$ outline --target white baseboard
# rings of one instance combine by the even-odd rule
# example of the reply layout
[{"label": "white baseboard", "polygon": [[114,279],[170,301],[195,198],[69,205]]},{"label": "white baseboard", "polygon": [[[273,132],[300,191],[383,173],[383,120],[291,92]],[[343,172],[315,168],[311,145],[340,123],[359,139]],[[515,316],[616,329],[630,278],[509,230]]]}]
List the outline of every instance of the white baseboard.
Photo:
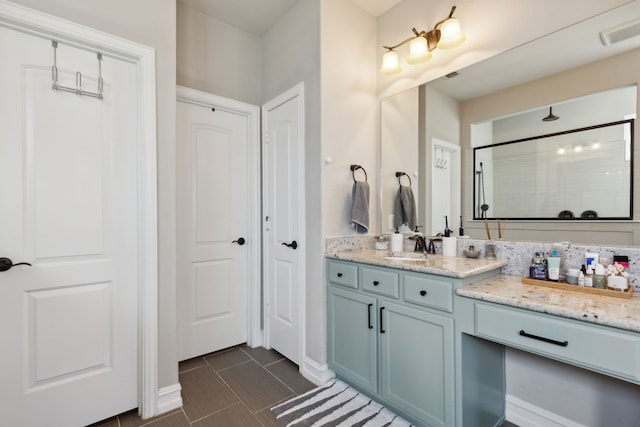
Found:
[{"label": "white baseboard", "polygon": [[300,373],[307,379],[316,385],[320,386],[324,384],[331,379],[335,377],[335,373],[333,371],[329,370],[327,364],[319,364],[313,360],[306,357],[304,357],[302,363],[300,367]]},{"label": "white baseboard", "polygon": [[505,414],[508,421],[522,427],[587,427],[584,425],[573,421],[522,400],[510,395],[506,395],[506,401]]},{"label": "white baseboard", "polygon": [[182,407],[181,388],[180,382],[172,385],[160,388],[158,391],[158,411],[157,415]]}]

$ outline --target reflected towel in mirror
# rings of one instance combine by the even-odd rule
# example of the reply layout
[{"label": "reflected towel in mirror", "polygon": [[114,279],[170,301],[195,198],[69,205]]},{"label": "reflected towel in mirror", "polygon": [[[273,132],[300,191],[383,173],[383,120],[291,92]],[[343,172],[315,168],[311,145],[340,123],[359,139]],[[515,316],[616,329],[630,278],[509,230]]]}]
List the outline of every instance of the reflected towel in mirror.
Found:
[{"label": "reflected towel in mirror", "polygon": [[361,181],[355,181],[353,185],[352,196],[353,201],[350,216],[351,227],[355,229],[359,233],[364,233],[368,232],[369,222],[369,186],[367,182]]},{"label": "reflected towel in mirror", "polygon": [[411,187],[400,185],[395,199],[394,208],[394,228],[399,229],[401,225],[406,224],[413,232],[417,224],[417,215],[414,195]]}]

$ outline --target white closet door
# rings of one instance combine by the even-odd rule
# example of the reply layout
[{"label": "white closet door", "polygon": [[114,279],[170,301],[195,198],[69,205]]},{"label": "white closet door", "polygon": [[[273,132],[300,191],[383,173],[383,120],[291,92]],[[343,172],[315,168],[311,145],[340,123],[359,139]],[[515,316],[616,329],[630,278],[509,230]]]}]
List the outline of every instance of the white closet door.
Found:
[{"label": "white closet door", "polygon": [[[105,81],[103,100],[51,90],[52,42],[0,27],[0,130],[0,180],[3,190],[0,200],[0,255],[16,262],[30,262],[32,266],[18,266],[0,273],[0,336],[2,344],[0,407],[3,423],[13,426],[83,426],[137,406],[138,237],[137,220],[137,142],[136,70],[134,64],[105,57],[101,68]],[[95,53],[60,45],[58,55],[60,84],[75,86],[76,71],[82,72],[84,89],[97,91],[98,62]]]},{"label": "white closet door", "polygon": [[304,236],[304,182],[303,163],[304,135],[303,108],[303,85],[299,85],[270,101],[262,107],[263,115],[263,213],[265,217],[263,237],[264,244],[265,322],[266,347],[276,350],[295,363],[300,364],[302,351],[303,312],[304,262],[305,247]]},{"label": "white closet door", "polygon": [[251,192],[249,152],[251,141],[249,135],[249,120],[246,114],[179,100],[177,104],[178,236],[178,338],[179,360],[183,360],[246,342],[248,338],[248,297],[250,270],[255,267],[249,260],[250,250],[260,242],[250,234],[250,221],[256,221],[259,213],[250,209]]}]

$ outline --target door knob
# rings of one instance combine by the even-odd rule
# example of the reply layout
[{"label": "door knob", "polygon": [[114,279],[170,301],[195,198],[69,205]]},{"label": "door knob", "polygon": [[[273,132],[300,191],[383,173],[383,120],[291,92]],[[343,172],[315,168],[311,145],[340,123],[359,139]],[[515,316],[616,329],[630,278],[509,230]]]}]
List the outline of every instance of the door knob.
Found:
[{"label": "door knob", "polygon": [[283,242],[282,245],[286,246],[293,249],[293,250],[297,249],[298,245],[296,241],[294,239],[291,243],[287,243]]},{"label": "door knob", "polygon": [[26,265],[31,266],[31,264],[26,262],[22,262],[14,264],[13,263],[11,259],[7,258],[0,258],[0,272],[6,271],[10,269],[15,266],[22,265]]},{"label": "door knob", "polygon": [[246,240],[242,237],[241,237],[236,240],[232,241],[232,243],[236,243],[241,246],[245,244]]}]

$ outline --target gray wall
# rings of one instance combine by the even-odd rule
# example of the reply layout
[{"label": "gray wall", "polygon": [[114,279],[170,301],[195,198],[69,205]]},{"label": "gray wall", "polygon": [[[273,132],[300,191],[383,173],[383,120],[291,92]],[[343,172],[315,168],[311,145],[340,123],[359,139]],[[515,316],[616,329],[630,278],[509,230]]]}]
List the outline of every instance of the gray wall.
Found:
[{"label": "gray wall", "polygon": [[159,316],[159,387],[176,384],[178,379],[175,293],[176,289],[175,276],[175,143],[176,25],[176,0],[114,0],[97,2],[93,1],[61,0],[15,0],[13,2],[155,48],[156,52],[156,83],[158,174],[158,254],[159,268],[158,272]]},{"label": "gray wall", "polygon": [[[640,387],[638,386],[572,366],[513,349],[507,349],[506,357],[507,377],[507,394],[583,425],[596,427],[601,426],[634,427],[639,426],[640,414]],[[610,356],[615,358],[615,353]]]},{"label": "gray wall", "polygon": [[177,6],[177,84],[183,86],[256,105],[260,105],[261,101],[260,85],[261,81],[261,39],[257,36],[231,26],[179,2]]}]

